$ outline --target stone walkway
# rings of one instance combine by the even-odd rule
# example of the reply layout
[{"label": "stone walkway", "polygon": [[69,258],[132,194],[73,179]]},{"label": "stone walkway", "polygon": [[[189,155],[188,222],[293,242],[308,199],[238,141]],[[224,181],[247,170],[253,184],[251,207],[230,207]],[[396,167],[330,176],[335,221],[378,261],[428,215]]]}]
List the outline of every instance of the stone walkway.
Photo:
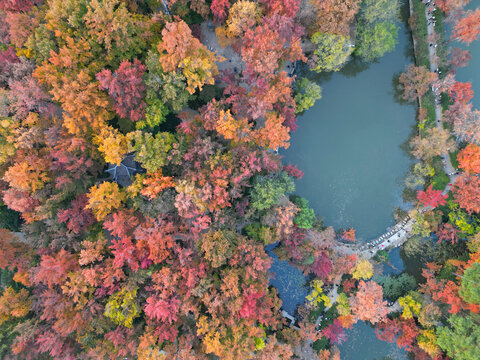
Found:
[{"label": "stone walkway", "polygon": [[375,256],[376,252],[379,250],[384,250],[398,247],[404,244],[408,238],[411,232],[414,221],[412,218],[408,217],[397,224],[391,229],[374,240],[365,244],[346,244],[338,243],[335,247],[336,250],[342,253],[351,255],[356,253],[358,258],[369,259]]},{"label": "stone walkway", "polygon": [[203,22],[201,25],[201,30],[204,37],[203,42],[207,49],[215,53],[224,59],[216,63],[219,71],[226,70],[230,70],[235,73],[239,73],[245,70],[245,66],[239,54],[235,52],[231,46],[229,45],[222,47],[219,42],[215,29],[214,25],[210,22]]}]

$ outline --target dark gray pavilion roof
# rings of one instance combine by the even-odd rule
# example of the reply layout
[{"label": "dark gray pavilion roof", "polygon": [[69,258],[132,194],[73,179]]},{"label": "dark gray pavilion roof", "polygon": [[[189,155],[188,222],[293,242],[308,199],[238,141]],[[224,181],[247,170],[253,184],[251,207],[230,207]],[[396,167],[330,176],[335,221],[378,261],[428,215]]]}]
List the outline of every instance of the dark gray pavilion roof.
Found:
[{"label": "dark gray pavilion roof", "polygon": [[132,177],[136,174],[145,172],[145,171],[138,162],[134,160],[135,153],[131,153],[126,155],[124,159],[121,161],[120,165],[109,163],[108,167],[105,171],[109,173],[112,181],[117,182],[120,186],[124,187],[128,186],[132,184]]}]

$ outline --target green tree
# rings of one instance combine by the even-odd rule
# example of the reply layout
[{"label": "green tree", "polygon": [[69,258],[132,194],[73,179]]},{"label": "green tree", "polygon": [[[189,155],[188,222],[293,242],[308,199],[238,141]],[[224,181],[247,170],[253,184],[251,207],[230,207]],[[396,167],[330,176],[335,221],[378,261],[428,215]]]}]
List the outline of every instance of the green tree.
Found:
[{"label": "green tree", "polygon": [[351,45],[350,38],[342,35],[315,32],[312,37],[311,40],[315,47],[314,54],[311,60],[312,69],[317,72],[328,71],[338,71],[349,58],[353,50]]},{"label": "green tree", "polygon": [[372,24],[376,22],[394,22],[398,18],[399,12],[399,0],[364,0],[360,9],[359,14],[359,20],[368,23]]},{"label": "green tree", "polygon": [[148,173],[153,173],[163,166],[167,163],[167,155],[176,139],[173,134],[165,132],[157,133],[154,137],[151,133],[139,131],[128,133],[127,137],[130,142],[129,147],[129,152],[135,151],[135,159],[146,169]]},{"label": "green tree", "polygon": [[395,23],[385,22],[378,22],[373,25],[366,23],[360,23],[357,32],[355,54],[367,61],[373,61],[381,57],[386,53],[392,51],[395,47],[398,36],[398,27]]},{"label": "green tree", "polygon": [[[147,71],[145,75],[145,83],[147,88],[146,99],[147,106],[146,113],[147,121],[159,124],[163,121],[167,113],[160,104],[165,104],[172,112],[177,112],[184,108],[192,97],[187,90],[186,78],[182,73],[172,72],[165,73],[163,70],[159,60],[160,56],[156,50],[150,50],[146,60]],[[157,112],[161,108],[162,119],[157,117],[161,116]],[[151,116],[151,120],[147,119]]]},{"label": "green tree", "polygon": [[309,203],[307,199],[297,196],[291,196],[291,200],[296,206],[300,208],[300,211],[296,215],[293,221],[300,228],[305,229],[309,229],[312,227],[315,220],[315,214],[313,209],[309,208]]},{"label": "green tree", "polygon": [[390,260],[389,252],[385,250],[381,249],[383,250],[378,250],[373,259],[374,260],[378,262],[383,262],[388,263]]},{"label": "green tree", "polygon": [[410,291],[416,289],[417,285],[415,278],[412,276],[404,273],[398,276],[380,276],[374,280],[383,287],[384,295],[387,299],[394,301],[400,297],[406,295]]},{"label": "green tree", "polygon": [[248,237],[252,238],[259,242],[263,243],[266,245],[275,243],[278,239],[275,229],[269,226],[263,225],[260,223],[248,224],[250,225],[245,226],[244,230]]},{"label": "green tree", "polygon": [[457,315],[453,315],[449,317],[448,322],[451,326],[444,326],[437,329],[437,343],[448,355],[450,357],[457,360],[476,360],[480,359],[480,329],[478,315],[471,316],[464,317]]},{"label": "green tree", "polygon": [[0,201],[0,228],[7,229],[11,231],[20,231],[20,225],[21,223],[20,218],[20,214],[17,212],[10,209]]},{"label": "green tree", "polygon": [[431,253],[432,249],[432,242],[430,238],[426,238],[422,236],[416,235],[412,235],[408,240],[404,246],[404,250],[406,255],[410,257],[419,256],[427,256],[427,254]]},{"label": "green tree", "polygon": [[264,210],[268,209],[274,205],[277,204],[281,197],[287,193],[292,193],[295,189],[295,185],[293,180],[287,173],[283,171],[272,176],[256,176],[253,181],[253,188],[251,194],[251,202],[253,207],[258,210]]},{"label": "green tree", "polygon": [[295,83],[295,101],[297,109],[296,110],[297,113],[303,112],[313,106],[317,100],[321,99],[321,88],[320,86],[304,77],[303,77]]},{"label": "green tree", "polygon": [[466,302],[471,303],[480,304],[480,263],[476,262],[470,267],[466,269],[464,273],[462,278],[461,285],[459,293]]}]

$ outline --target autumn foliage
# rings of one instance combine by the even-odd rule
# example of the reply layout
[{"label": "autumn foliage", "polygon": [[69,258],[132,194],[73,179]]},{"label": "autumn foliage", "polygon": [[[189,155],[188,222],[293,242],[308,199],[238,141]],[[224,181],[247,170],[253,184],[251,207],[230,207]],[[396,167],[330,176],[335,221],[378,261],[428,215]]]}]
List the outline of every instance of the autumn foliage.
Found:
[{"label": "autumn foliage", "polygon": [[417,194],[417,199],[421,202],[423,206],[428,206],[434,208],[438,206],[438,205],[442,205],[447,204],[445,200],[448,196],[447,195],[443,195],[441,191],[432,189],[431,185],[427,190],[428,191],[418,191]]},{"label": "autumn foliage", "polygon": [[457,157],[459,162],[459,166],[465,171],[472,173],[480,173],[480,146],[473,144],[468,144],[465,148],[460,151]]},{"label": "autumn foliage", "polygon": [[358,287],[358,291],[355,296],[350,301],[351,308],[356,319],[365,321],[369,321],[374,324],[382,320],[388,314],[388,310],[386,307],[387,303],[383,299],[383,292],[381,286],[371,281],[366,282],[361,280]]},{"label": "autumn foliage", "polygon": [[[459,166],[464,172],[454,185],[449,200],[433,187],[436,157],[453,151],[456,145],[447,129],[428,128],[410,141],[414,155],[424,163],[426,189],[418,192],[419,204],[435,208],[419,217],[438,238],[438,253],[427,254],[445,261],[440,265],[432,265],[424,272],[425,286],[401,297],[402,314],[390,318],[382,287],[375,282],[373,261],[344,249],[355,246],[355,229],[337,232],[319,219],[306,200],[295,195],[295,181],[304,175],[294,164],[283,164],[277,149],[289,147],[291,132],[298,128],[296,116],[321,96],[319,86],[292,73],[292,65],[317,57],[325,69],[338,69],[352,54],[357,16],[366,16],[360,0],[303,2],[296,0],[228,1],[176,0],[163,3],[114,0],[7,0],[0,3],[0,220],[13,230],[0,229],[0,357],[8,359],[220,359],[287,360],[322,344],[315,356],[326,360],[340,358],[335,345],[345,341],[344,329],[361,320],[377,324],[381,336],[419,354],[440,354],[444,349],[434,328],[440,311],[458,315],[479,312],[475,289],[459,278],[476,279],[478,255],[443,258],[480,247],[477,237],[479,204],[478,149],[480,115],[469,102],[473,95],[469,83],[456,82],[452,74],[440,80],[425,67],[411,65],[398,81],[406,101],[417,101],[438,83],[454,102],[443,116],[452,124],[454,134],[471,145],[460,143]],[[295,267],[311,280],[310,293],[298,310],[298,327],[290,327],[281,315],[286,308],[272,282],[275,257]],[[477,36],[476,13],[468,12],[454,27],[455,36],[468,43]],[[469,54],[457,52],[451,61],[454,67],[465,65]],[[462,1],[442,1],[441,5],[446,12]],[[328,48],[341,54],[323,54]],[[306,36],[317,46],[312,50]]]},{"label": "autumn foliage", "polygon": [[213,84],[218,71],[215,62],[221,60],[208,50],[199,40],[192,36],[191,31],[186,23],[181,20],[176,22],[168,23],[162,33],[163,39],[158,45],[158,49],[161,55],[159,59],[164,71],[168,72],[177,71],[181,71],[187,81],[187,89],[192,95],[197,88],[201,89],[206,84]]},{"label": "autumn foliage", "polygon": [[468,103],[473,97],[473,93],[472,86],[470,82],[464,83],[459,82],[455,82],[455,83],[450,89],[450,93],[449,93],[453,100],[454,101],[460,101],[458,102]]},{"label": "autumn foliage", "polygon": [[104,69],[96,75],[102,89],[107,90],[108,94],[114,99],[114,109],[122,118],[129,118],[133,121],[138,121],[144,117],[146,105],[143,99],[145,95],[146,87],[142,79],[143,74],[147,68],[141,62],[135,59],[133,64],[127,61],[122,62],[116,72],[112,74],[111,70]]},{"label": "autumn foliage", "polygon": [[[0,22],[0,153],[1,198],[17,221],[11,223],[18,235],[0,229],[0,268],[8,284],[0,292],[0,326],[8,335],[7,345],[0,348],[0,357],[72,359],[80,358],[203,359],[213,356],[223,359],[291,359],[296,329],[289,340],[278,335],[287,328],[281,319],[281,301],[269,282],[271,259],[263,246],[280,240],[287,257],[331,283],[334,252],[329,242],[319,253],[296,223],[311,226],[313,211],[303,213],[305,222],[295,217],[301,210],[285,196],[293,190],[292,176],[301,177],[302,173],[293,165],[284,169],[278,154],[272,150],[289,147],[290,131],[295,128],[296,106],[293,90],[294,79],[283,68],[286,61],[307,60],[301,47],[302,26],[294,19],[300,4],[296,1],[270,1],[263,3],[218,1],[168,2],[174,17],[166,21],[151,4],[117,0],[99,1],[1,1]],[[224,60],[204,41],[200,26],[188,25],[188,8],[208,19],[211,13],[246,70],[235,74],[231,65],[220,76],[217,65]],[[324,334],[334,344],[344,339],[338,320]]]},{"label": "autumn foliage", "polygon": [[480,9],[476,9],[475,11],[469,10],[456,24],[454,28],[452,37],[453,37],[467,44],[471,43],[477,38],[480,31]]}]

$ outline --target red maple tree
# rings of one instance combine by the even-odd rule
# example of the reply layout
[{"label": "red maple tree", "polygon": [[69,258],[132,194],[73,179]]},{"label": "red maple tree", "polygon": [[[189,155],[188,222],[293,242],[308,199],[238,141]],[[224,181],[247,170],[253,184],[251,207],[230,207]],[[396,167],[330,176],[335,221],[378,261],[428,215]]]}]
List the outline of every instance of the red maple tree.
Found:
[{"label": "red maple tree", "polygon": [[476,9],[474,12],[471,10],[467,11],[466,15],[457,22],[454,28],[452,37],[457,39],[462,42],[469,44],[475,40],[478,36],[480,31],[480,9]]},{"label": "red maple tree", "polygon": [[447,196],[442,194],[442,191],[438,190],[434,190],[431,185],[430,185],[427,191],[418,191],[417,194],[417,199],[421,202],[423,206],[435,208],[440,205],[445,205]]},{"label": "red maple tree", "polygon": [[455,82],[453,86],[449,89],[449,94],[455,102],[462,102],[466,104],[467,103],[472,99],[474,95],[471,82],[461,83],[463,82]]}]

